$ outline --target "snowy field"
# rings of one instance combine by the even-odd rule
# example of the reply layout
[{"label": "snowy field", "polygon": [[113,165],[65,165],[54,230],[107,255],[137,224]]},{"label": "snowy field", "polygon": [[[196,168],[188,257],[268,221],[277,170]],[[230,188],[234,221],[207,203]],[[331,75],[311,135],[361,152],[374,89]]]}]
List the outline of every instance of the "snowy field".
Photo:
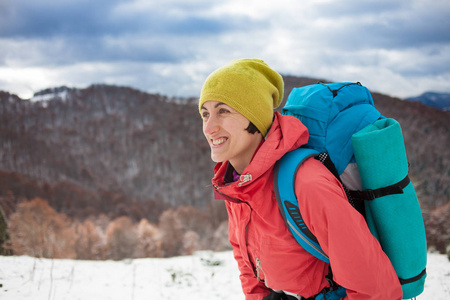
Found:
[{"label": "snowy field", "polygon": [[[238,274],[237,265],[232,256],[232,252],[199,252],[192,256],[163,259],[140,259],[117,261],[94,261],[41,259],[24,256],[16,257],[8,257],[0,256],[0,299],[5,300],[85,300],[96,299],[165,300],[201,300],[205,299],[212,300],[243,300]],[[428,254],[428,274],[425,290],[417,299],[422,300],[450,300],[450,263],[446,256],[433,253]]]}]

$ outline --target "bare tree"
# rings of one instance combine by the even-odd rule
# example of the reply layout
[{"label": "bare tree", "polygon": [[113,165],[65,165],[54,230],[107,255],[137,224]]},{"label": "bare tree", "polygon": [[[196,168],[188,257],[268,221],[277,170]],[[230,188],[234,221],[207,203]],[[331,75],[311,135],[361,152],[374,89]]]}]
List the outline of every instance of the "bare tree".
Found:
[{"label": "bare tree", "polygon": [[118,260],[126,258],[132,258],[133,256],[134,249],[137,243],[137,235],[133,224],[130,218],[124,216],[116,219],[111,222],[108,226],[106,230],[107,245],[109,257],[114,260]]},{"label": "bare tree", "polygon": [[79,259],[89,259],[100,260],[106,258],[105,253],[106,241],[104,237],[104,234],[99,226],[95,225],[92,221],[86,220],[82,223],[78,223],[75,225],[76,241],[75,245],[74,245],[78,260]]},{"label": "bare tree", "polygon": [[193,231],[187,231],[183,236],[183,250],[181,254],[186,255],[192,255],[195,251],[200,249],[199,244],[200,237],[199,237],[198,233],[197,233]]},{"label": "bare tree", "polygon": [[137,226],[137,239],[138,237],[136,248],[135,247],[134,257],[140,257],[138,258],[149,257],[161,257],[162,255],[161,243],[159,230],[156,225],[151,223],[146,219],[142,219]]},{"label": "bare tree", "polygon": [[182,248],[182,241],[183,237],[182,224],[173,209],[168,210],[164,211],[160,218],[159,225],[161,232],[161,237],[163,256],[168,257],[175,256],[181,254]]},{"label": "bare tree", "polygon": [[65,214],[59,214],[43,200],[39,198],[38,198],[18,204],[16,212],[11,215],[9,222],[11,242],[15,254],[20,255],[29,255],[37,257],[54,258],[75,258],[74,244],[75,238],[74,231],[69,220]]}]

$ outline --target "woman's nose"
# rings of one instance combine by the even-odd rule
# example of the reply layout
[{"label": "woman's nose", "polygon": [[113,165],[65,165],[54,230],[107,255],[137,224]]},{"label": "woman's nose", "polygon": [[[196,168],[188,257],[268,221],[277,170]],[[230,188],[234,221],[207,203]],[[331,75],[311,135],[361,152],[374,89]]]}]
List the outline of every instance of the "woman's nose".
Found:
[{"label": "woman's nose", "polygon": [[210,116],[203,124],[203,130],[204,134],[208,134],[209,135],[215,133],[218,129],[219,128],[217,120],[214,116]]}]

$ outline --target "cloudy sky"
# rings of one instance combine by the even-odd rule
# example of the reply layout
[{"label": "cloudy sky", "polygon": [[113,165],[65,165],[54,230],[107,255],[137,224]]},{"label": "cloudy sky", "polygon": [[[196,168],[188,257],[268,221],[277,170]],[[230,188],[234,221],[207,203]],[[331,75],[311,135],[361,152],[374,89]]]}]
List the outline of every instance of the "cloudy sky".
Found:
[{"label": "cloudy sky", "polygon": [[133,87],[144,91],[171,96],[198,96],[203,81],[210,72],[235,58],[261,58],[281,74],[319,78],[334,81],[360,81],[372,90],[399,97],[414,96],[426,91],[450,92],[450,1],[446,0],[341,0],[157,0],[0,0],[0,89],[28,98],[41,89],[64,85],[83,88],[95,83],[102,83]]}]

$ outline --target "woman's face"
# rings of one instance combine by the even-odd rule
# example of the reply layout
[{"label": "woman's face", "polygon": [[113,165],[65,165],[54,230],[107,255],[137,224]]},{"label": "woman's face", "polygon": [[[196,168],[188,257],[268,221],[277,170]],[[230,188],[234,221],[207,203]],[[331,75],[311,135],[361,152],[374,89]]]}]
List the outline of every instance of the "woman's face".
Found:
[{"label": "woman's face", "polygon": [[203,132],[211,148],[211,159],[215,162],[220,162],[229,161],[238,173],[241,174],[245,168],[250,162],[254,153],[262,139],[262,135],[259,132],[252,134],[245,130],[248,126],[250,122],[241,114],[231,107],[223,103],[216,101],[206,101],[201,108],[203,123]]}]

